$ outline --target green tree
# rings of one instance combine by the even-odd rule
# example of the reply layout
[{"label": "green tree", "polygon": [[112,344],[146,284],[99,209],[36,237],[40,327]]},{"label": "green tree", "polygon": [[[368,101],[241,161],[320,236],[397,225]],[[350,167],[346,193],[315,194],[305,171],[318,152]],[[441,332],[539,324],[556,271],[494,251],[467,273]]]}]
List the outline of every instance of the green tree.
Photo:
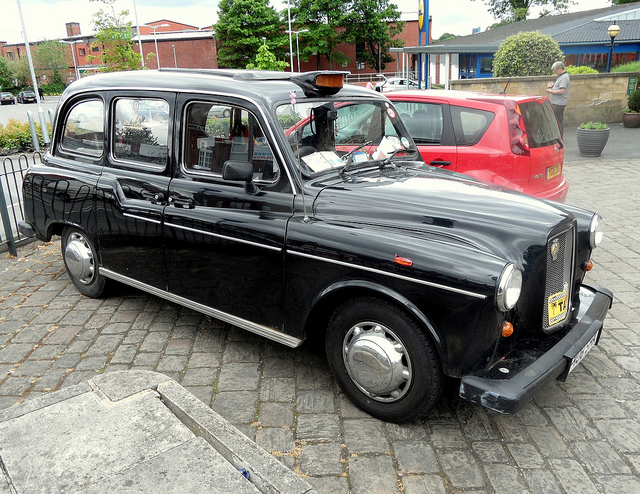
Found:
[{"label": "green tree", "polygon": [[31,77],[30,70],[27,57],[23,56],[15,60],[8,61],[8,66],[11,73],[11,77],[14,82],[15,80],[15,85],[19,87],[26,87],[31,85]]},{"label": "green tree", "polygon": [[93,15],[93,24],[96,31],[95,38],[98,40],[92,43],[91,47],[98,47],[101,51],[98,56],[88,55],[87,60],[99,59],[104,66],[101,70],[106,72],[117,71],[136,70],[141,68],[141,55],[133,51],[133,42],[132,23],[126,19],[129,13],[126,9],[117,14],[114,6],[115,0],[89,0],[93,2],[97,1],[106,5],[109,9],[101,9]]},{"label": "green tree", "polygon": [[270,52],[265,43],[263,46],[260,46],[254,62],[249,63],[246,68],[249,69],[266,70],[283,71],[289,67],[289,63],[285,61],[278,61],[274,53]]},{"label": "green tree", "polygon": [[260,47],[266,43],[273,54],[277,53],[288,39],[283,32],[279,16],[275,9],[269,6],[269,0],[221,0],[218,9],[218,22],[213,26],[219,43],[218,54],[218,66],[232,68],[245,68],[256,56]]},{"label": "green tree", "polygon": [[4,57],[0,57],[0,87],[3,91],[7,88],[13,87],[13,78],[6,59]]},{"label": "green tree", "polygon": [[561,13],[567,11],[570,0],[483,0],[489,11],[495,19],[503,20],[513,22],[521,21],[526,19],[531,9],[537,6],[545,8],[543,15],[553,12]]},{"label": "green tree", "polygon": [[[310,31],[304,35],[301,51],[301,59],[308,60],[310,56],[316,55],[319,69],[322,56],[326,59],[331,69],[336,65],[340,65],[349,61],[348,57],[336,48],[346,39],[344,27],[349,10],[348,9],[349,3],[342,0],[297,0],[295,9],[291,11],[295,19],[295,24],[304,27]],[[287,14],[285,9],[283,15]]]},{"label": "green tree", "polygon": [[493,61],[493,72],[495,77],[516,76],[526,76],[549,75],[553,73],[551,67],[554,62],[564,60],[564,55],[558,44],[551,36],[535,31],[531,32],[522,32],[506,38],[497,51]]},{"label": "green tree", "polygon": [[354,0],[349,8],[350,12],[347,18],[346,31],[348,42],[359,44],[364,48],[358,53],[358,60],[363,61],[377,72],[381,72],[387,64],[395,59],[388,53],[389,47],[399,47],[403,45],[403,40],[392,38],[401,33],[404,28],[405,23],[399,20],[401,15],[396,5],[388,2],[388,0]]},{"label": "green tree", "polygon": [[615,5],[625,4],[634,3],[638,2],[640,0],[612,0],[612,3]]},{"label": "green tree", "polygon": [[433,44],[435,44],[451,39],[457,38],[459,36],[449,33],[445,33],[438,38],[432,41]]},{"label": "green tree", "polygon": [[65,45],[56,40],[50,40],[40,44],[37,51],[34,56],[35,61],[34,65],[39,72],[49,72],[52,76],[48,83],[62,83],[61,71],[69,68]]}]

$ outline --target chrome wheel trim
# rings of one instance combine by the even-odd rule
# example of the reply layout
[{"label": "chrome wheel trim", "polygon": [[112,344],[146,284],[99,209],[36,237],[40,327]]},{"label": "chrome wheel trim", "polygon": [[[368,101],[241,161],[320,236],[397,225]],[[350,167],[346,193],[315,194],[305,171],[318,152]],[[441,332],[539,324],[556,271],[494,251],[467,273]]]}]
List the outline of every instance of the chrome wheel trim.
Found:
[{"label": "chrome wheel trim", "polygon": [[342,350],[344,364],[352,381],[361,391],[374,400],[382,402],[394,402],[400,400],[408,391],[411,385],[413,377],[411,362],[406,348],[401,339],[391,330],[383,325],[373,322],[361,322],[354,325],[346,334],[343,341]]},{"label": "chrome wheel trim", "polygon": [[96,272],[95,269],[95,262],[93,252],[88,242],[82,234],[75,232],[68,237],[68,241],[65,250],[64,254],[67,268],[72,276],[79,282],[86,285],[90,284],[94,280]]}]

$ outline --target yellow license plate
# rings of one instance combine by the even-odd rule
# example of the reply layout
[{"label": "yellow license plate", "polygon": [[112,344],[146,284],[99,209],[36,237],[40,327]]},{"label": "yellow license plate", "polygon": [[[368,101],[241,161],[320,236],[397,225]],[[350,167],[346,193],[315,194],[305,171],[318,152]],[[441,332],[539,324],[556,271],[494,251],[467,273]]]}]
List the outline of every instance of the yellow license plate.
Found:
[{"label": "yellow license plate", "polygon": [[561,164],[556,164],[546,169],[546,176],[547,180],[549,180],[556,177],[560,175],[562,169]]},{"label": "yellow license plate", "polygon": [[561,322],[566,318],[568,310],[568,284],[565,282],[563,291],[551,295],[548,299],[548,310],[549,326],[552,326]]}]

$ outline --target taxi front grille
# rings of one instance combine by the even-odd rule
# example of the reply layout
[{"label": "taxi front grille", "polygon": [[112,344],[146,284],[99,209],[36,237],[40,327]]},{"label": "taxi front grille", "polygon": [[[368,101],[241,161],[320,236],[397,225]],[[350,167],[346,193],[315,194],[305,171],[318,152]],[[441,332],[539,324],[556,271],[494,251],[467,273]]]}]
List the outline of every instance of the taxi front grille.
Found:
[{"label": "taxi front grille", "polygon": [[575,230],[573,227],[551,238],[547,245],[547,267],[542,327],[545,332],[554,331],[567,325],[570,318],[572,267],[574,256],[574,243]]}]

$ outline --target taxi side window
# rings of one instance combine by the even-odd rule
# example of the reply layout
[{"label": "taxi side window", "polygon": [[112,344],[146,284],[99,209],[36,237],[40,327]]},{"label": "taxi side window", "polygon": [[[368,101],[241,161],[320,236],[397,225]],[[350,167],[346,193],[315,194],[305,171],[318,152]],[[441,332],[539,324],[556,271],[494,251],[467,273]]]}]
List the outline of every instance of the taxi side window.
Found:
[{"label": "taxi side window", "polygon": [[183,162],[186,169],[191,172],[221,176],[225,161],[241,161],[253,163],[255,181],[266,183],[276,183],[280,175],[280,170],[264,132],[254,115],[245,109],[233,105],[204,102],[195,102],[188,105],[186,109],[185,155]]},{"label": "taxi side window", "polygon": [[68,113],[65,121],[64,130],[61,139],[61,149],[65,151],[98,157],[102,155],[104,143],[104,106],[102,100],[88,100],[76,104]]},{"label": "taxi side window", "polygon": [[169,137],[170,107],[166,100],[156,99],[136,99],[122,98],[115,101],[115,118],[112,154],[116,160],[153,165],[165,166],[168,158],[168,149],[167,145]]}]

